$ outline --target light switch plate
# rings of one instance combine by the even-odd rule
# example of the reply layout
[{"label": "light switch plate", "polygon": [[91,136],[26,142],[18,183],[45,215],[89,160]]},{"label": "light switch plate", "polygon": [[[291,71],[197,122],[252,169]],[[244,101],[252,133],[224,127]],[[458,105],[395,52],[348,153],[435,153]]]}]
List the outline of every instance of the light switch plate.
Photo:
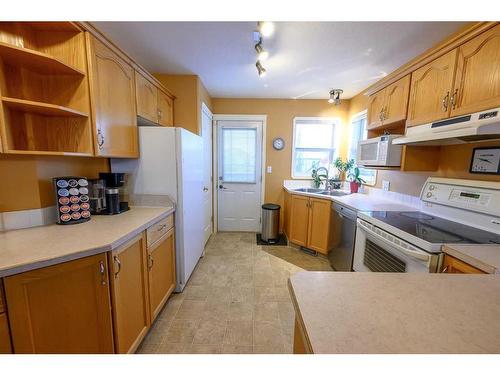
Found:
[{"label": "light switch plate", "polygon": [[267,173],[270,174],[272,173],[272,166],[267,166]]},{"label": "light switch plate", "polygon": [[383,180],[382,182],[382,186],[384,191],[389,191],[390,189],[390,181],[386,180]]}]

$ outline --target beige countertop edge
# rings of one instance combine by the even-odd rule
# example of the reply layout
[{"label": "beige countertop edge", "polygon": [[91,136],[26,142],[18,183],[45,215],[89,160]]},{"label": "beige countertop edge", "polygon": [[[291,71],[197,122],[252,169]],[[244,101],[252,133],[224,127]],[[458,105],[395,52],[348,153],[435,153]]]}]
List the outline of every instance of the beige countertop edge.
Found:
[{"label": "beige countertop edge", "polygon": [[[476,256],[467,254],[461,251],[462,247],[461,245],[445,245],[441,248],[443,252],[460,260],[464,262],[489,274],[500,274],[500,269],[481,260],[480,255]],[[473,249],[473,247],[477,247],[478,249],[488,247],[494,248],[498,248],[498,245],[471,245],[466,247],[469,249]]]},{"label": "beige countertop edge", "polygon": [[[74,252],[61,256],[53,258],[43,258],[13,267],[8,267],[0,270],[0,277],[5,277],[32,270],[46,267],[98,254],[105,252],[111,251],[119,247],[140,233],[156,222],[170,215],[175,212],[175,208],[165,208],[167,210],[123,236],[111,243],[95,248],[83,249],[82,251]],[[161,207],[153,207],[157,209]]]},{"label": "beige countertop edge", "polygon": [[304,345],[308,346],[305,348],[308,352],[309,353],[314,354],[314,352],[309,338],[307,333],[307,329],[306,329],[296,297],[291,280],[289,277],[288,282],[288,288],[294,308],[295,312],[295,320],[300,324],[302,331],[304,335]]},{"label": "beige countertop edge", "polygon": [[282,187],[290,194],[306,196],[321,199],[329,200],[357,211],[381,211],[387,209],[387,210],[408,211],[415,211],[416,209],[403,203],[396,203],[380,198],[371,197],[371,199],[376,200],[376,203],[371,202],[372,207],[366,207],[366,202],[359,202],[358,206],[346,200],[354,200],[355,199],[364,200],[370,199],[369,195],[358,193],[350,194],[338,197],[333,196],[329,196],[313,193],[302,192],[291,189],[283,185]]}]

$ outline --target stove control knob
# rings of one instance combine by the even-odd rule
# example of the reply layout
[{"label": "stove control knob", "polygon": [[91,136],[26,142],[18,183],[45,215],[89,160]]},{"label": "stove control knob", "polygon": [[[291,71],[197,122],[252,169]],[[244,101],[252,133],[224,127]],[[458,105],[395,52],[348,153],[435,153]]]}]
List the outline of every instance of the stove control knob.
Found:
[{"label": "stove control knob", "polygon": [[434,195],[430,192],[429,191],[426,195],[427,198],[429,198],[433,196]]},{"label": "stove control knob", "polygon": [[429,191],[430,189],[431,191],[435,189],[435,185],[430,185],[429,187]]}]

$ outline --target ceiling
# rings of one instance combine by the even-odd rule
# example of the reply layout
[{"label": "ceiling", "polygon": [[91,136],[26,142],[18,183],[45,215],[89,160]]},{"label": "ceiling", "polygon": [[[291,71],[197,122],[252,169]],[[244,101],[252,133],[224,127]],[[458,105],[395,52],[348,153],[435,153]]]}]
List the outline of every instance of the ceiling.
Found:
[{"label": "ceiling", "polygon": [[256,26],[256,22],[95,22],[95,25],[151,72],[178,74],[197,74],[213,97],[276,98],[291,98],[314,99],[327,98],[330,88],[343,88],[345,98],[351,97],[465,25],[465,22],[275,22],[275,33],[263,42],[271,57],[262,64],[267,70],[266,76],[259,79],[255,66],[256,58],[252,33]]}]

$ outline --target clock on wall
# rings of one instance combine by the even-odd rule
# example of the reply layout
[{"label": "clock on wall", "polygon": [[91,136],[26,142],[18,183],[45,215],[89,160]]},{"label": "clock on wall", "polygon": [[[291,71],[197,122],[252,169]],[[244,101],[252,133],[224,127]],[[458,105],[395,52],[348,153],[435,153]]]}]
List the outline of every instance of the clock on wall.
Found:
[{"label": "clock on wall", "polygon": [[273,148],[278,151],[283,149],[285,145],[285,143],[283,139],[279,137],[273,139]]}]

